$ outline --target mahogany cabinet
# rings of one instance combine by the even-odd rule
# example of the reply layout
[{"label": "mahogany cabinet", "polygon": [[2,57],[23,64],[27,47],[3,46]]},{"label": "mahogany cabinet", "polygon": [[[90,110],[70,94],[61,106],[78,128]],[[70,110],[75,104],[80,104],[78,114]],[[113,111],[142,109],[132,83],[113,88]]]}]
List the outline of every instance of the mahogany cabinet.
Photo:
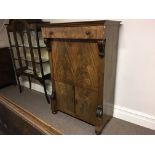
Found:
[{"label": "mahogany cabinet", "polygon": [[50,103],[49,98],[47,93],[46,82],[48,80],[50,80],[50,76],[49,61],[48,57],[45,55],[48,55],[44,41],[41,34],[41,25],[48,22],[42,22],[41,20],[37,19],[11,19],[7,25],[6,23],[6,28],[8,36],[11,51],[12,55],[12,59],[14,63],[15,73],[16,71],[16,78],[18,83],[19,91],[22,92],[22,87],[20,79],[21,75],[27,77],[29,83],[29,87],[31,90],[32,80],[32,79],[37,80],[43,87],[46,99],[48,103]]},{"label": "mahogany cabinet", "polygon": [[95,130],[96,134],[100,134],[103,128],[108,121],[112,118],[113,110],[114,99],[115,77],[116,71],[117,53],[117,49],[119,30],[120,22],[116,21],[92,21],[90,22],[79,22],[67,23],[47,24],[42,27],[42,33],[46,43],[49,53],[50,62],[51,70],[52,89],[51,102],[51,108],[54,115],[57,111],[61,111],[95,126],[96,128]]},{"label": "mahogany cabinet", "polygon": [[7,86],[11,84],[16,84],[15,74],[12,61],[10,51],[8,47],[2,47],[4,48],[0,48],[0,88],[5,87],[3,86]]}]

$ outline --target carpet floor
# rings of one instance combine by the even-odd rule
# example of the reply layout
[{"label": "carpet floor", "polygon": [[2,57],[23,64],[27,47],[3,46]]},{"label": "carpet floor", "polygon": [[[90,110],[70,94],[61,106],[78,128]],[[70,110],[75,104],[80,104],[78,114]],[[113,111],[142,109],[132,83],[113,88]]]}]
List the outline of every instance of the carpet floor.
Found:
[{"label": "carpet floor", "polygon": [[[23,108],[29,111],[35,115],[55,128],[59,130],[64,134],[69,135],[91,135],[95,134],[94,130],[95,130],[94,126],[88,124],[61,112],[59,112],[55,115],[51,114],[50,106],[51,105],[47,104],[44,94],[25,88],[24,89],[22,93],[20,94],[17,87],[15,86],[10,86],[0,90],[0,95],[2,95],[6,97],[14,102]],[[113,118],[106,126],[101,134],[106,135],[155,135],[155,131],[124,121],[116,118]],[[0,135],[4,133],[0,131]]]}]

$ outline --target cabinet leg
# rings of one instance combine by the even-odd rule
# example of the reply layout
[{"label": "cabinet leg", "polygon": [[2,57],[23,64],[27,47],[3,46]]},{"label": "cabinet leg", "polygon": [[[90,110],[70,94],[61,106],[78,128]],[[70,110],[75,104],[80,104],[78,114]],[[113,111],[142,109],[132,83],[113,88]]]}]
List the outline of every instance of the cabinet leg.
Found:
[{"label": "cabinet leg", "polygon": [[103,117],[97,118],[95,129],[95,133],[98,135],[100,135],[101,134],[103,129],[111,119],[113,117],[106,115],[101,116]]},{"label": "cabinet leg", "polygon": [[28,77],[29,85],[29,89],[31,89],[31,79],[29,75]]},{"label": "cabinet leg", "polygon": [[97,135],[101,134],[103,129],[108,122],[108,120],[109,122],[112,117],[108,115],[104,115],[106,114],[103,115],[103,107],[102,105],[98,105],[97,109],[96,110],[96,127],[95,125],[96,129],[95,127],[95,132]]},{"label": "cabinet leg", "polygon": [[22,93],[22,88],[20,82],[19,76],[17,76],[17,80],[20,93]]},{"label": "cabinet leg", "polygon": [[51,109],[53,114],[57,114],[58,111],[57,110],[55,104],[54,105],[52,101],[51,105]]},{"label": "cabinet leg", "polygon": [[43,83],[43,84],[45,95],[46,99],[49,105],[50,103],[50,102],[46,89],[46,85],[44,79],[42,83]]},{"label": "cabinet leg", "polygon": [[100,135],[102,132],[104,126],[103,125],[103,115],[101,118],[97,118],[95,129],[95,133],[98,135]]},{"label": "cabinet leg", "polygon": [[56,97],[56,92],[54,91],[52,91],[51,100],[51,109],[53,114],[56,114],[58,110],[57,110]]}]

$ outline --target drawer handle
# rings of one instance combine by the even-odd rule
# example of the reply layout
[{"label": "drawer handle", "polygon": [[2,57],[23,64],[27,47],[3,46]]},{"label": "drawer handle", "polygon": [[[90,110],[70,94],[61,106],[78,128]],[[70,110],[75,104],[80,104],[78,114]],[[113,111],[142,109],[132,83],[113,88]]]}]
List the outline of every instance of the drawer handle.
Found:
[{"label": "drawer handle", "polygon": [[48,33],[51,35],[55,34],[51,31],[51,32]]},{"label": "drawer handle", "polygon": [[86,31],[86,35],[90,35],[92,33],[90,31]]}]

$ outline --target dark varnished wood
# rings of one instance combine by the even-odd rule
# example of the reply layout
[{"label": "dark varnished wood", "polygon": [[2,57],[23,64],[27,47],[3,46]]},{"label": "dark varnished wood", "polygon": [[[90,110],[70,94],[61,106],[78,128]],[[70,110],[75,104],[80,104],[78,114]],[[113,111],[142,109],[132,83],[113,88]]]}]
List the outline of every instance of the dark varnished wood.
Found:
[{"label": "dark varnished wood", "polygon": [[69,22],[55,23],[50,23],[52,24],[47,23],[43,25],[44,29],[46,27],[50,28],[48,27],[75,27],[79,26],[77,27],[86,26],[94,26],[103,25],[101,26],[106,25],[112,25],[119,26],[120,22],[120,21],[105,20],[98,20],[94,21],[85,21],[79,22],[81,21],[77,22]]},{"label": "dark varnished wood", "polygon": [[[96,103],[95,103],[98,96],[97,89],[98,91],[98,63],[99,59],[97,50],[98,50],[98,47],[96,43],[86,42],[70,42],[66,41],[62,42],[54,41],[52,43],[52,57],[54,69],[53,76],[56,89],[56,99],[58,109],[71,115],[79,118],[89,123],[94,125],[95,123],[95,119],[96,118],[91,116],[93,112],[95,117],[95,115],[96,107]],[[75,96],[74,95],[74,90],[75,92]],[[83,116],[85,115],[85,119]],[[86,114],[87,111],[87,115],[84,114]]]},{"label": "dark varnished wood", "polygon": [[117,49],[119,26],[120,22],[108,21],[93,21],[89,22],[81,22],[67,23],[53,24],[47,25],[42,28],[42,31],[44,38],[51,38],[50,62],[53,69],[51,70],[53,77],[53,81],[55,89],[56,98],[55,99],[55,109],[62,111],[95,126],[95,130],[96,134],[100,134],[103,128],[106,124],[112,117],[113,113],[108,114],[107,106],[114,103],[114,95],[116,66],[117,54]]},{"label": "dark varnished wood", "polygon": [[46,123],[41,120],[32,114],[11,101],[5,97],[4,96],[0,96],[0,124],[7,133],[8,134],[15,134],[34,135],[38,135],[42,134],[53,135],[58,135],[62,134],[62,133]]},{"label": "dark varnished wood", "polygon": [[0,88],[6,86],[10,85],[11,84],[16,84],[15,75],[15,73],[13,67],[13,63],[11,57],[10,49],[7,47],[3,48],[0,48]]},{"label": "dark varnished wood", "polygon": [[98,95],[98,91],[96,91],[89,89],[83,88],[76,86],[78,87],[75,87],[75,116],[80,119],[84,121],[89,123],[90,124],[95,125],[96,121],[96,116],[95,118],[96,110],[96,103]]},{"label": "dark varnished wood", "polygon": [[70,58],[71,54],[71,50],[69,50],[70,46],[68,46],[68,42],[63,42],[53,41],[52,44],[52,53],[53,73],[54,73],[53,76],[54,80],[58,81],[62,81],[72,84],[74,78],[72,66],[72,61],[73,63],[71,56]]},{"label": "dark varnished wood", "polygon": [[88,41],[86,42],[81,42],[77,41],[75,42],[65,41],[61,42],[57,41],[53,41],[52,44],[52,54],[51,54],[53,61],[52,60],[53,70],[53,76],[54,80],[59,81],[73,85],[81,86],[82,87],[97,90],[98,88],[98,63],[99,59],[98,54],[98,47],[96,43],[92,43]]},{"label": "dark varnished wood", "polygon": [[[31,90],[31,78],[32,78],[39,81],[42,85],[44,89],[45,95],[46,98],[48,103],[50,103],[49,97],[47,93],[45,81],[50,79],[50,73],[46,73],[45,75],[43,69],[44,71],[43,63],[47,63],[50,61],[43,61],[42,57],[41,56],[41,46],[39,42],[39,34],[38,34],[41,30],[41,25],[44,23],[40,20],[27,20],[13,19],[15,20],[10,20],[10,21],[6,28],[7,28],[7,32],[9,40],[11,50],[12,54],[12,58],[14,62],[15,65],[14,66],[16,74],[18,84],[20,92],[22,92],[22,86],[21,86],[19,77],[22,76],[26,76],[28,79],[30,88]],[[34,37],[32,38],[31,32],[32,30],[35,34],[35,39]],[[26,41],[24,43],[24,35],[28,36],[27,37],[27,44]],[[16,57],[15,57],[13,49],[15,47],[17,55]],[[38,54],[38,60],[35,60],[35,56],[37,52]],[[32,42],[35,40],[36,42],[35,48]],[[29,61],[26,55],[28,54],[28,52],[30,56]],[[11,40],[11,34],[13,31],[13,40]],[[38,74],[38,69],[36,66],[40,65],[39,72]],[[20,49],[23,49],[24,56],[22,58],[22,50]],[[20,37],[21,43],[18,42],[18,40]],[[15,44],[13,45],[12,43],[14,39]],[[20,64],[19,65],[17,68],[16,63]],[[19,35],[19,37],[16,36]]]},{"label": "dark varnished wood", "polygon": [[82,27],[58,27],[44,28],[43,31],[43,37],[46,36],[48,38],[62,38],[66,39],[64,38],[77,39],[102,39],[104,34],[103,28],[104,30],[103,26],[84,26]]},{"label": "dark varnished wood", "polygon": [[56,92],[57,106],[59,110],[69,114],[72,115],[74,115],[75,111],[74,110],[75,105],[74,104],[74,89],[73,85],[71,85],[64,83],[55,81],[56,88]]}]

